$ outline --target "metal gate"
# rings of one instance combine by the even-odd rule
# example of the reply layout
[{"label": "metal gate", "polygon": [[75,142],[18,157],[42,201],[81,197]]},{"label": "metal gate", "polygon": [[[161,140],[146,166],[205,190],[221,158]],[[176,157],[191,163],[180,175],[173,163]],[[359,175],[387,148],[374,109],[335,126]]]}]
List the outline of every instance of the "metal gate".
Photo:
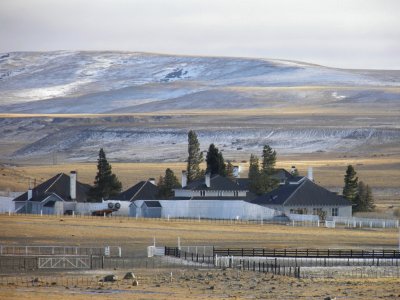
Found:
[{"label": "metal gate", "polygon": [[41,269],[90,269],[90,257],[39,257],[38,260],[38,268]]}]

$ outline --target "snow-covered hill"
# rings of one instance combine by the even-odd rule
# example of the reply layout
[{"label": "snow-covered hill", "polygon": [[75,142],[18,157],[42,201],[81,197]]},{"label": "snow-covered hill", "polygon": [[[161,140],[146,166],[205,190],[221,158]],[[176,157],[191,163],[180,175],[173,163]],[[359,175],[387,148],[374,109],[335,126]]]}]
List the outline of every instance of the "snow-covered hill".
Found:
[{"label": "snow-covered hill", "polygon": [[[95,160],[99,146],[105,147],[109,156],[116,160],[152,161],[161,160],[185,160],[187,130],[197,130],[204,151],[209,143],[215,143],[225,151],[227,157],[238,159],[247,158],[250,152],[256,153],[265,144],[269,144],[283,154],[322,152],[361,153],[369,155],[398,153],[400,142],[400,71],[345,70],[292,61],[264,59],[180,56],[123,52],[60,52],[32,52],[0,54],[0,113],[74,114],[99,113],[107,116],[88,117],[82,116],[26,118],[6,117],[0,120],[0,161],[14,162],[27,161],[50,161],[55,154],[59,160],[74,161]],[[125,113],[149,113],[145,114],[121,115]]]},{"label": "snow-covered hill", "polygon": [[[393,98],[393,91],[386,91],[386,87],[400,87],[400,71],[363,71],[335,69],[304,63],[279,60],[241,58],[180,56],[122,52],[28,52],[6,53],[0,55],[0,112],[29,113],[77,113],[146,112],[184,109],[243,108],[274,107],[277,99],[280,105],[288,105],[299,101],[306,104],[316,98],[331,102],[349,100],[348,95],[339,88],[350,87],[350,99],[371,98],[369,91],[379,88],[380,98],[385,101]],[[327,87],[327,90],[314,89],[305,90],[304,87]],[[302,87],[303,92],[298,92],[296,87]],[[398,91],[394,94],[398,98]]]}]

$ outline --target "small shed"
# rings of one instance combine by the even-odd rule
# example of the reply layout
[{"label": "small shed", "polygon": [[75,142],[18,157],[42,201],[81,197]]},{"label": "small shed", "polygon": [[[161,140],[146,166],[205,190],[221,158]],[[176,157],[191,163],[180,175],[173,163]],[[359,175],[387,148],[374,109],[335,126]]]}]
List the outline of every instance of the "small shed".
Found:
[{"label": "small shed", "polygon": [[162,211],[162,207],[159,201],[144,201],[141,207],[141,212],[143,217],[146,218],[161,218]]}]

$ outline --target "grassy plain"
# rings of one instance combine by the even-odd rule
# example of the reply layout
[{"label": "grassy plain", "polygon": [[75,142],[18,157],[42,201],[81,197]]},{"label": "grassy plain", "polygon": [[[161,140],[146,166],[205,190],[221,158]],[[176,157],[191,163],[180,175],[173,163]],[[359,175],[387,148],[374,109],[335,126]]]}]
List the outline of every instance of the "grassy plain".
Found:
[{"label": "grassy plain", "polygon": [[375,248],[379,249],[386,248],[392,249],[398,247],[398,231],[389,229],[385,230],[366,229],[360,230],[339,228],[335,229],[285,226],[286,225],[237,224],[226,221],[224,223],[207,221],[157,220],[126,218],[79,217],[65,216],[61,217],[51,216],[42,217],[38,216],[16,216],[0,215],[1,242],[5,244],[42,245],[68,245],[93,246],[101,247],[105,245],[122,246],[125,251],[135,256],[145,256],[147,246],[153,244],[153,237],[158,245],[176,245],[179,236],[183,245],[211,245],[225,247],[254,247],[277,248]]}]

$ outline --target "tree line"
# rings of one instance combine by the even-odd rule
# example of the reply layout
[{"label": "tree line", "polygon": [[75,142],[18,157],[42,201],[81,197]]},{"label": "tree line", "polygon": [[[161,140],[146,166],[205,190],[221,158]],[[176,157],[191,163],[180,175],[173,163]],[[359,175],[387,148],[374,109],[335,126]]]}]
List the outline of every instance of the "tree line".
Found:
[{"label": "tree line", "polygon": [[[206,170],[201,169],[201,165],[204,161],[203,153],[200,149],[200,144],[196,133],[191,129],[188,134],[188,154],[186,171],[187,173],[187,183],[199,180],[205,176],[205,173],[216,174],[233,179],[234,177],[234,167],[230,161],[225,162],[222,152],[213,144],[210,143],[205,160],[206,164]],[[261,157],[261,165],[259,157],[253,154],[250,156],[248,177],[249,183],[249,190],[255,194],[259,195],[270,192],[279,186],[279,182],[274,176],[276,172],[275,166],[277,153],[268,145],[264,145]],[[89,191],[88,196],[89,200],[94,201],[98,201],[104,199],[108,199],[120,193],[122,189],[122,185],[115,174],[112,171],[112,167],[108,162],[103,147],[99,152],[97,163],[97,173],[95,177],[94,184]],[[352,203],[354,212],[371,211],[375,208],[373,196],[370,186],[362,181],[358,181],[357,173],[352,165],[348,165],[344,178],[344,186],[342,195]],[[159,176],[158,184],[158,198],[168,199],[174,196],[173,189],[180,188],[181,186],[178,179],[170,168],[166,168],[164,175]],[[291,175],[298,175],[297,169]]]}]

